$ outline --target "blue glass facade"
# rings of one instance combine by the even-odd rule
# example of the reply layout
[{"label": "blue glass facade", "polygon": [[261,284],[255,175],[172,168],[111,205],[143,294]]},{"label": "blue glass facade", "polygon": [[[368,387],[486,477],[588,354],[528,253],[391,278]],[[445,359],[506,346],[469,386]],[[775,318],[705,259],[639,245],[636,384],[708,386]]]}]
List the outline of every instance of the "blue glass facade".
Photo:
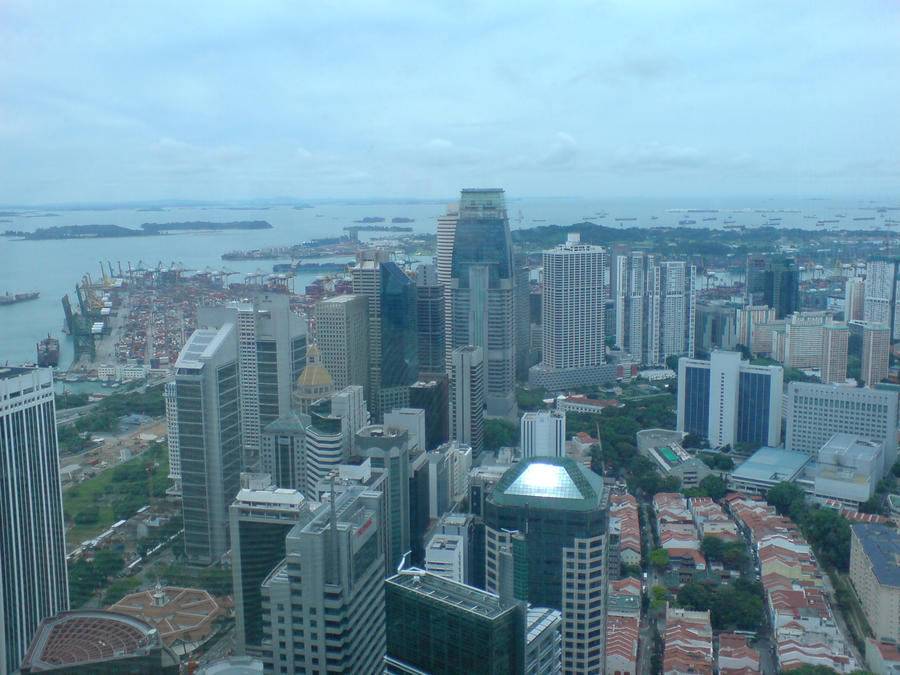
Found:
[{"label": "blue glass facade", "polygon": [[738,410],[736,436],[736,441],[764,445],[768,444],[771,383],[771,376],[762,373],[740,372],[739,379]]},{"label": "blue glass facade", "polygon": [[399,266],[391,262],[381,263],[381,352],[382,356],[381,379],[381,387],[386,388],[412,385],[418,378],[418,337],[416,287]]},{"label": "blue glass facade", "polygon": [[686,366],[684,376],[685,398],[684,431],[688,433],[694,433],[705,437],[708,432],[710,385],[710,371],[708,367],[701,368]]}]

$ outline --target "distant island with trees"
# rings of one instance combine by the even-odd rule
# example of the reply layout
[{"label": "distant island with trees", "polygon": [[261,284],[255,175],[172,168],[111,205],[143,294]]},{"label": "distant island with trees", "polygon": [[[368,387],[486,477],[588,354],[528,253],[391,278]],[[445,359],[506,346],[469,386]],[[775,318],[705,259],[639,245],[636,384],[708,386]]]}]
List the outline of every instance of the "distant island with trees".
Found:
[{"label": "distant island with trees", "polygon": [[193,231],[252,230],[271,229],[272,225],[266,221],[240,221],[228,222],[191,221],[187,222],[157,223],[144,223],[138,229],[109,224],[105,225],[75,225],[40,228],[32,232],[8,230],[3,234],[8,237],[20,237],[27,240],[38,240],[92,238],[105,238],[151,236],[170,233]]}]

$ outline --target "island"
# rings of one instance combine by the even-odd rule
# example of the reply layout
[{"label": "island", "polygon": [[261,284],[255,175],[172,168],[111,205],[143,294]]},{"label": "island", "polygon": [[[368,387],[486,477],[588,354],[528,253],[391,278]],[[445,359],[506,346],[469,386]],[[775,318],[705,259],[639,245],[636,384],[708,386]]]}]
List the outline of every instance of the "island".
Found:
[{"label": "island", "polygon": [[266,221],[244,221],[226,222],[192,221],[190,222],[156,223],[144,223],[137,229],[108,224],[58,226],[38,229],[33,232],[7,230],[4,235],[10,237],[20,237],[27,240],[40,240],[150,236],[169,233],[195,231],[250,230],[271,229],[272,225]]}]

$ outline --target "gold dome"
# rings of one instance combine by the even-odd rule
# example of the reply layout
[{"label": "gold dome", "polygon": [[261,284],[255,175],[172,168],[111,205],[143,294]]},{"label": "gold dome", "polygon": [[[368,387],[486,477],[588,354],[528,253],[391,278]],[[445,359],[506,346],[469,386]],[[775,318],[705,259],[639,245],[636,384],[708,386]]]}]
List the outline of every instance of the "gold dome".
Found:
[{"label": "gold dome", "polygon": [[296,389],[303,391],[308,390],[312,388],[333,387],[334,384],[333,379],[325,367],[319,363],[320,354],[317,345],[313,344],[308,347],[307,354],[307,364],[298,378],[296,384]]}]

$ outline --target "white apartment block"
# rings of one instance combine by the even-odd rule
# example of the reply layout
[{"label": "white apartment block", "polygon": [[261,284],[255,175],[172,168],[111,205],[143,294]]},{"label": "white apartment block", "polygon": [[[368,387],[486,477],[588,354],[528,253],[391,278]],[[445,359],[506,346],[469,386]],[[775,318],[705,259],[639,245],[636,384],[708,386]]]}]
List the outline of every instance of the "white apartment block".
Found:
[{"label": "white apartment block", "polygon": [[548,411],[540,411],[536,412],[527,412],[522,415],[520,423],[520,438],[523,458],[542,456],[563,457],[565,448],[565,417],[563,413]]}]

